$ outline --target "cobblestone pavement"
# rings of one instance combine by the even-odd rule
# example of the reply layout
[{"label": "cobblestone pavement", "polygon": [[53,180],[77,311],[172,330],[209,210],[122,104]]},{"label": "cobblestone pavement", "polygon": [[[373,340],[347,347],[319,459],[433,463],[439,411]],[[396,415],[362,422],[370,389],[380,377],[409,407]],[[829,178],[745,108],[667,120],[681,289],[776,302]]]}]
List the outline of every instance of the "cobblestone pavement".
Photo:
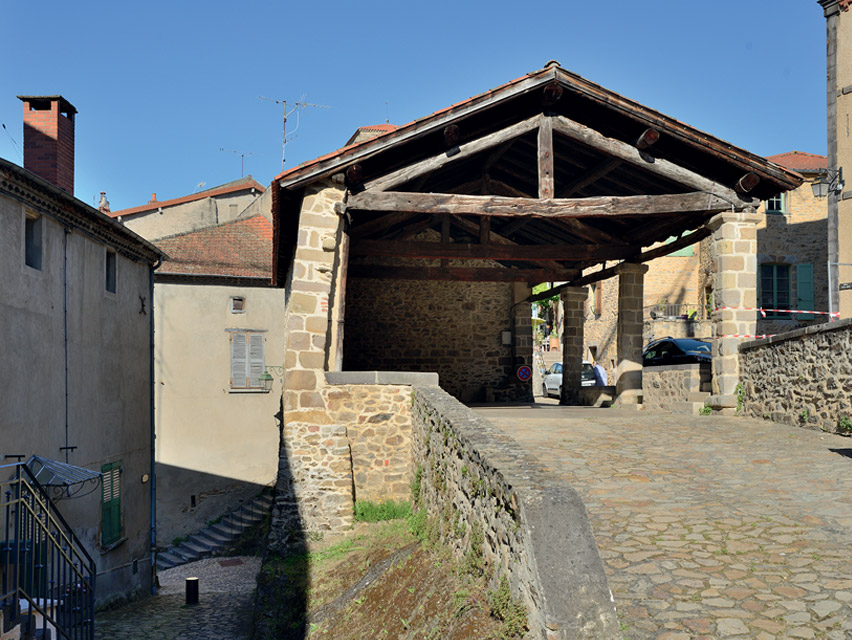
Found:
[{"label": "cobblestone pavement", "polygon": [[[211,558],[159,572],[160,589],[157,596],[146,598],[114,610],[102,612],[96,615],[95,640],[246,640],[249,636],[254,596],[255,578],[260,566],[260,559],[253,557]],[[199,605],[191,607],[185,606],[185,577],[199,577]]]},{"label": "cobblestone pavement", "polygon": [[482,407],[475,410],[505,430],[552,472],[569,481],[585,501],[624,630],[628,640],[679,640],[713,638],[805,638],[852,639],[852,440],[840,436],[736,417],[681,416],[630,410],[572,408],[541,404],[531,407]]}]

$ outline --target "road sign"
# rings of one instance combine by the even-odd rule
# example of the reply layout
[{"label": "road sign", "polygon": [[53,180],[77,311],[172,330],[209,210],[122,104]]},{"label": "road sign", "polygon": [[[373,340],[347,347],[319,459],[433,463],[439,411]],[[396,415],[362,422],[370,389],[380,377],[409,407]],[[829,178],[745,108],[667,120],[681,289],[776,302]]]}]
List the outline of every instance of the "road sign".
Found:
[{"label": "road sign", "polygon": [[532,371],[530,367],[526,365],[522,365],[518,367],[516,374],[519,380],[525,382],[531,379],[532,375]]}]

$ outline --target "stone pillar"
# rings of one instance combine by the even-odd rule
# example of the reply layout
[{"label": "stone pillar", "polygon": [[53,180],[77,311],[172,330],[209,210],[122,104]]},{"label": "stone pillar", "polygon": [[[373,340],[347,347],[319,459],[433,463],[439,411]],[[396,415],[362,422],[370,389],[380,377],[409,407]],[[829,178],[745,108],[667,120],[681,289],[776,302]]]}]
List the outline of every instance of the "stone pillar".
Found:
[{"label": "stone pillar", "polygon": [[346,425],[334,420],[334,413],[329,411],[325,388],[325,372],[329,357],[333,301],[329,300],[340,261],[338,241],[342,220],[334,210],[335,203],[343,200],[344,187],[329,181],[310,186],[306,191],[300,213],[298,237],[286,310],[287,334],[283,391],[283,421],[276,498],[271,535],[271,546],[282,547],[298,541],[307,532],[340,530],[352,523],[352,477]]},{"label": "stone pillar", "polygon": [[714,311],[711,317],[714,323],[712,395],[708,402],[711,407],[724,413],[735,413],[737,405],[737,386],[739,382],[739,350],[740,338],[723,336],[754,335],[756,325],[757,289],[756,224],[762,218],[750,207],[741,211],[719,213],[707,223],[713,233],[710,246],[711,258],[714,273],[713,278]]},{"label": "stone pillar", "polygon": [[563,289],[560,295],[563,310],[562,377],[562,388],[560,400],[560,404],[567,405],[580,405],[581,376],[582,362],[584,351],[584,323],[585,319],[584,308],[588,295],[586,288],[582,287],[568,287]]},{"label": "stone pillar", "polygon": [[534,369],[533,352],[532,313],[530,302],[518,302],[524,300],[532,294],[531,288],[524,283],[513,283],[513,304],[512,308],[514,369],[511,373],[513,383],[519,385],[519,390],[515,400],[523,402],[533,402],[533,378],[522,383],[514,373],[520,365],[527,365]]},{"label": "stone pillar", "polygon": [[648,270],[648,266],[643,264],[623,263],[618,266],[618,308],[616,344],[617,360],[615,375],[616,396],[615,404],[624,407],[638,407],[642,389],[643,316],[644,296],[644,275]]}]

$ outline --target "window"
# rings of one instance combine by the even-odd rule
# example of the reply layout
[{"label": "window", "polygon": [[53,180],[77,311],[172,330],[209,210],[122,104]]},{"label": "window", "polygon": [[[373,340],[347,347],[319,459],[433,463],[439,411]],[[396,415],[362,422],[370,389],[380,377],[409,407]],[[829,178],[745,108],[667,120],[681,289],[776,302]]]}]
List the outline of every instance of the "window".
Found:
[{"label": "window", "polygon": [[42,216],[27,211],[25,219],[25,264],[30,267],[37,270],[42,270],[43,229],[43,220]]},{"label": "window", "polygon": [[105,290],[111,293],[116,293],[116,253],[108,249],[107,248],[105,258]]},{"label": "window", "polygon": [[231,313],[245,313],[245,299],[242,297],[231,297]]},{"label": "window", "polygon": [[765,204],[765,209],[767,213],[782,213],[786,212],[786,193],[780,193],[767,200]]},{"label": "window", "polygon": [[121,461],[103,465],[101,470],[103,474],[102,495],[102,520],[101,543],[104,547],[118,542],[122,537],[121,514]]},{"label": "window", "polygon": [[[765,309],[790,309],[790,266],[778,264],[762,264],[760,271],[760,304]],[[766,311],[767,317],[780,318],[787,318],[789,314],[776,311]]]},{"label": "window", "polygon": [[[814,310],[815,299],[814,295],[813,264],[798,264],[796,267],[796,275],[797,309],[806,310]],[[796,314],[797,319],[804,320],[814,320],[814,314]]]},{"label": "window", "polygon": [[231,346],[230,375],[230,390],[240,390],[264,391],[261,375],[265,371],[263,334],[258,332],[230,331]]}]

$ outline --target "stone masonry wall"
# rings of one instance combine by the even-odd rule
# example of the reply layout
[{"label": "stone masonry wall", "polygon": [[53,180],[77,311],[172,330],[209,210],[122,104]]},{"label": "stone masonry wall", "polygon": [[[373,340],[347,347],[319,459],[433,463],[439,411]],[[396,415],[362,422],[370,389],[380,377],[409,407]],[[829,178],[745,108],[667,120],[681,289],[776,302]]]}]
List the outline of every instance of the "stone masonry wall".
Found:
[{"label": "stone masonry wall", "polygon": [[644,367],[643,372],[643,407],[647,409],[654,409],[671,410],[672,404],[676,402],[687,402],[691,393],[710,392],[712,383],[712,375],[709,364],[705,365],[690,364]]},{"label": "stone masonry wall", "polygon": [[742,410],[745,415],[803,427],[852,434],[852,319],[794,330],[774,337],[744,343],[740,348],[740,369],[744,393]]},{"label": "stone masonry wall", "polygon": [[443,388],[462,401],[485,401],[487,391],[515,386],[512,346],[501,344],[501,332],[513,330],[512,303],[512,285],[508,283],[489,283],[363,279],[350,278],[347,284],[343,360],[345,370],[366,370],[438,372]]},{"label": "stone masonry wall", "polygon": [[529,611],[530,638],[564,639],[591,638],[597,639],[622,638],[611,596],[583,502],[572,488],[541,473],[533,460],[518,452],[514,441],[437,387],[415,387],[412,412],[414,459],[420,484],[419,501],[440,524],[443,542],[461,556],[472,548],[471,540],[480,531],[484,539],[480,549],[487,564],[487,576],[507,575],[514,594],[524,601]]}]

